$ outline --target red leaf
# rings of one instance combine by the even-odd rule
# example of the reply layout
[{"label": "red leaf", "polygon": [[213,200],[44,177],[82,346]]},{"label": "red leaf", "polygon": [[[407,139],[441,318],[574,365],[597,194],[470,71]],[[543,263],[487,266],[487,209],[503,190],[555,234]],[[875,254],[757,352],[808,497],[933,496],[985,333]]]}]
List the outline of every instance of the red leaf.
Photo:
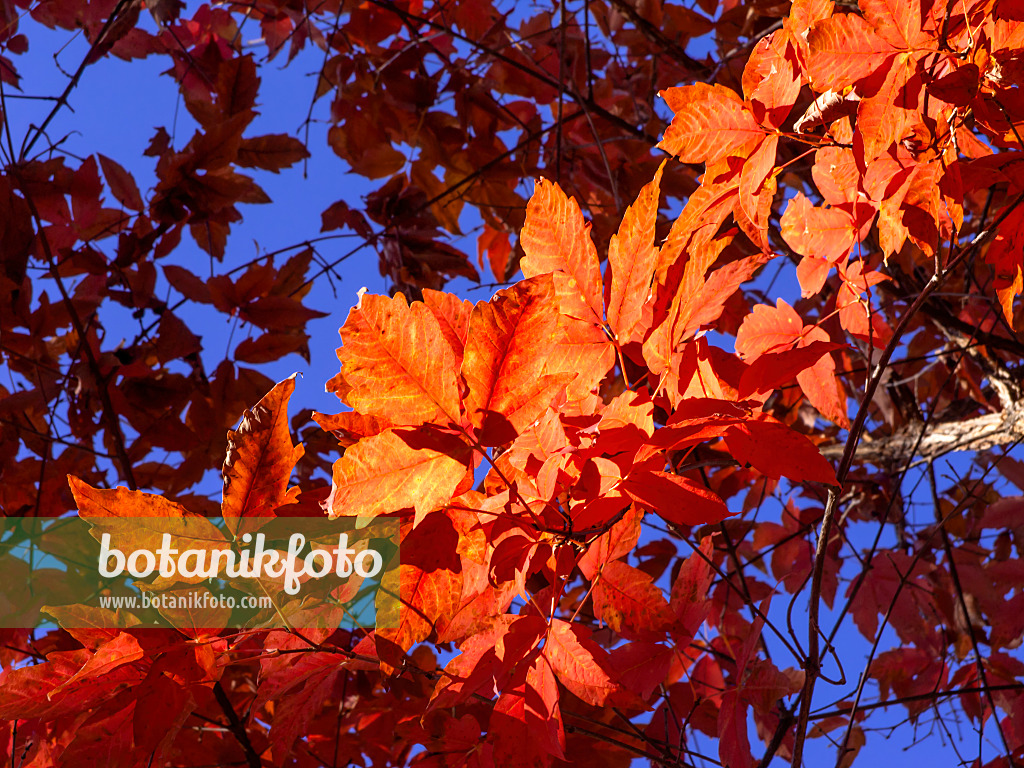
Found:
[{"label": "red leaf", "polygon": [[543,652],[560,682],[575,695],[592,706],[604,706],[617,689],[608,672],[611,664],[607,652],[589,638],[589,631],[583,626],[555,619],[548,630]]},{"label": "red leaf", "polygon": [[673,632],[674,636],[686,642],[690,641],[696,636],[712,605],[708,599],[708,592],[715,576],[715,572],[711,565],[713,561],[714,545],[711,536],[706,536],[701,540],[700,551],[692,553],[682,564],[671,591],[671,606],[678,619],[679,629]]},{"label": "red leaf", "polygon": [[136,183],[132,175],[116,162],[102,154],[98,154],[99,161],[108,184],[114,196],[126,207],[135,211],[143,211],[145,206]]},{"label": "red leaf", "polygon": [[845,345],[824,341],[815,341],[805,346],[783,351],[764,354],[758,357],[744,373],[740,381],[738,396],[741,400],[746,399],[755,393],[768,393],[793,379],[799,374],[815,365],[823,356],[841,348]]},{"label": "red leaf", "polygon": [[293,502],[299,489],[288,490],[291,473],[303,453],[302,445],[293,446],[288,420],[288,401],[294,389],[295,375],[279,383],[250,410],[245,412],[237,429],[228,432],[228,445],[223,467],[223,485],[221,510],[233,534],[244,532],[244,526],[240,527],[240,519],[248,517],[272,517],[277,507]]},{"label": "red leaf", "polygon": [[623,686],[637,695],[643,700],[647,700],[657,688],[665,682],[668,676],[673,654],[673,650],[662,644],[640,641],[625,644],[617,647],[611,651],[611,662],[615,671],[615,677]]},{"label": "red leaf", "polygon": [[294,137],[283,134],[271,134],[241,140],[235,162],[238,166],[258,168],[276,173],[308,157],[309,153],[301,141]]},{"label": "red leaf", "polygon": [[725,440],[732,455],[742,464],[750,464],[767,476],[776,479],[784,476],[797,482],[813,481],[833,485],[837,485],[835,473],[831,465],[808,438],[782,424],[763,421],[750,421],[730,427],[726,433]]},{"label": "red leaf", "polygon": [[632,472],[622,483],[622,490],[637,503],[655,512],[669,522],[677,525],[690,526],[719,522],[732,514],[718,495],[704,487],[682,476],[660,471]]},{"label": "red leaf", "polygon": [[596,579],[592,593],[595,614],[613,630],[629,639],[644,640],[660,640],[672,622],[673,616],[662,592],[647,574],[621,561],[612,561],[605,565]]}]

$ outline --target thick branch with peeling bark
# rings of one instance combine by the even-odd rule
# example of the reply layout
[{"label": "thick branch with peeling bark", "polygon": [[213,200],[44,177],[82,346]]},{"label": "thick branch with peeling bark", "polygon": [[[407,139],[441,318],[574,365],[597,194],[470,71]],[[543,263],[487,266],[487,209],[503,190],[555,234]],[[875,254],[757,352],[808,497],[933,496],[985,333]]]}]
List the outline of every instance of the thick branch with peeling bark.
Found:
[{"label": "thick branch with peeling bark", "polygon": [[[935,423],[917,422],[907,426],[888,437],[871,440],[866,438],[858,445],[855,454],[855,461],[886,465],[905,458],[916,449],[916,461],[929,461],[954,451],[980,451],[1024,439],[1024,401],[1019,401],[1010,408],[1000,412],[988,414],[965,420]],[[831,459],[841,457],[845,447],[843,443],[820,447],[821,453]]]}]

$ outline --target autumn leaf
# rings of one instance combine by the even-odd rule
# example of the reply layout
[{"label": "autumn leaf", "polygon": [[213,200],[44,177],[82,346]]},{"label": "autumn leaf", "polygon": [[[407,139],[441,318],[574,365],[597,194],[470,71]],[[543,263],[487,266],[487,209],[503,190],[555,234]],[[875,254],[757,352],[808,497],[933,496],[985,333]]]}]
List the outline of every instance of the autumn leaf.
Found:
[{"label": "autumn leaf", "polygon": [[453,435],[426,428],[413,429],[389,429],[377,435],[365,438],[346,450],[345,454],[334,463],[331,493],[324,505],[330,517],[373,517],[413,508],[417,524],[429,513],[448,502],[467,473],[470,447]]},{"label": "autumn leaf", "polygon": [[782,424],[765,421],[748,421],[741,424],[729,427],[725,436],[729,451],[741,464],[749,463],[765,475],[777,479],[784,476],[797,482],[814,481],[836,486],[836,477],[833,468],[808,438]]},{"label": "autumn leaf", "polygon": [[[768,393],[786,383],[810,368],[830,352],[842,349],[843,345],[825,341],[814,341],[804,346],[799,346],[793,349],[760,354],[743,374],[738,392],[739,399],[745,399],[756,393]],[[829,377],[827,371],[821,378]]]},{"label": "autumn leaf", "polygon": [[273,517],[275,508],[293,502],[299,489],[287,490],[293,469],[303,453],[302,445],[293,446],[288,424],[288,401],[294,389],[294,375],[278,384],[256,405],[244,414],[237,430],[229,431],[226,455],[223,470],[223,493],[221,511],[233,533],[238,533],[243,525],[240,520],[247,517]]},{"label": "autumn leaf", "polygon": [[660,185],[664,164],[661,165],[653,180],[642,189],[635,203],[628,208],[616,235],[612,236],[608,250],[610,277],[606,311],[609,326],[622,344],[629,341],[636,326],[640,321],[656,263],[657,251],[654,244],[655,227],[660,199]]},{"label": "autumn leaf", "polygon": [[115,161],[102,154],[98,154],[99,161],[108,184],[115,197],[125,206],[136,211],[142,211],[145,206],[136,183],[131,174]]},{"label": "autumn leaf", "polygon": [[678,525],[692,526],[718,522],[731,514],[719,496],[713,492],[682,476],[659,471],[632,472],[623,483],[623,491],[638,504],[651,510],[669,522]]},{"label": "autumn leaf", "polygon": [[402,546],[406,553],[400,566],[400,616],[398,626],[378,628],[378,635],[394,642],[404,650],[425,639],[433,632],[442,632],[460,604],[463,583],[461,561],[454,551],[459,537],[445,513],[437,512],[428,515],[407,535],[403,537]]},{"label": "autumn leaf", "polygon": [[[794,363],[808,364],[794,372],[798,382],[808,399],[822,415],[843,427],[849,426],[844,392],[835,375],[835,363],[827,352],[817,352],[832,343],[826,331],[818,326],[804,326],[800,316],[784,300],[778,299],[775,309],[765,304],[755,306],[753,312],[745,318],[737,333],[736,348],[740,355],[753,363],[740,381],[740,389],[748,395],[758,391],[767,391],[788,378],[788,371]],[[761,362],[766,354],[778,355]],[[815,352],[802,352],[814,346]],[[787,376],[780,380],[777,376]]]},{"label": "autumn leaf", "polygon": [[589,234],[589,229],[575,200],[566,196],[557,183],[539,179],[527,209],[526,222],[520,236],[520,243],[525,254],[520,265],[525,277],[529,278],[553,272],[563,272],[567,277],[565,290],[558,293],[562,313],[576,318],[601,323],[603,319],[602,281],[597,253]]},{"label": "autumn leaf", "polygon": [[847,211],[835,207],[825,208],[812,206],[806,197],[799,193],[789,203],[783,216],[781,234],[789,246],[799,254],[809,257],[824,259],[830,262],[835,262],[846,257],[858,239],[858,230],[853,218]]},{"label": "autumn leaf", "polygon": [[298,139],[282,134],[274,134],[244,139],[240,143],[235,161],[239,166],[259,168],[277,173],[281,170],[309,157],[309,153]]},{"label": "autumn leaf", "polygon": [[668,89],[659,93],[665,100],[675,116],[658,146],[683,162],[712,163],[730,154],[747,155],[746,148],[756,144],[764,135],[764,130],[759,126],[738,96],[732,91],[719,85],[699,84]]},{"label": "autumn leaf", "polygon": [[896,49],[876,33],[864,18],[855,13],[840,13],[817,22],[809,30],[806,38],[810,53],[806,65],[806,72],[815,90],[822,92],[828,90],[841,90],[869,76],[886,63],[888,57],[895,53]]},{"label": "autumn leaf", "polygon": [[660,640],[672,622],[672,615],[667,602],[661,591],[647,574],[621,561],[617,560],[607,563],[596,577],[592,593],[595,613],[613,630],[629,639],[644,640]]},{"label": "autumn leaf", "polygon": [[564,377],[545,375],[549,358],[557,340],[557,306],[554,302],[554,289],[550,277],[546,276],[524,281],[497,294],[490,302],[477,304],[471,317],[462,370],[468,389],[465,401],[467,414],[483,445],[496,445],[509,442],[544,411],[559,389],[558,385],[567,383]]},{"label": "autumn leaf", "polygon": [[417,302],[410,306],[402,295],[391,298],[368,295],[362,297],[358,306],[352,310],[341,331],[343,345],[338,351],[343,377],[349,388],[345,401],[353,408],[363,413],[385,416],[394,424],[415,426],[432,421],[459,423],[460,417],[456,361],[451,345],[446,341],[436,317],[425,304]]},{"label": "autumn leaf", "polygon": [[587,632],[583,627],[556,619],[551,625],[546,636],[543,653],[559,681],[576,696],[594,706],[604,706],[617,689],[608,671],[612,663],[606,651],[589,638]]}]

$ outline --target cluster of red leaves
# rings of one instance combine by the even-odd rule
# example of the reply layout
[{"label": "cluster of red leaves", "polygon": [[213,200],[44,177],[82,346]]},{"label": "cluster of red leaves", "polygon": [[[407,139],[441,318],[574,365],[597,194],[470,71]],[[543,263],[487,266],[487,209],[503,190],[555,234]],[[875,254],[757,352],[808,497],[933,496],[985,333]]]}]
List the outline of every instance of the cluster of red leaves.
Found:
[{"label": "cluster of red leaves", "polygon": [[[899,702],[915,721],[951,700],[980,732],[988,725],[1000,756],[977,762],[998,768],[1024,756],[1021,565],[1021,499],[998,499],[989,459],[942,490],[929,463],[932,503],[923,517],[900,487],[915,458],[931,463],[954,445],[983,452],[1020,435],[1021,288],[1022,12],[1019,2],[862,0],[859,11],[818,0],[782,5],[702,2],[702,13],[671,4],[591,1],[581,24],[564,10],[518,20],[480,3],[258,3],[179,14],[173,3],[154,3],[160,34],[136,28],[137,4],[53,2],[32,7],[41,23],[87,30],[91,57],[168,55],[198,131],[180,151],[161,130],[150,145],[158,180],[146,202],[128,171],[109,157],[39,159],[10,145],[0,185],[3,356],[30,387],[1,393],[3,508],[9,516],[166,507],[216,515],[217,504],[188,491],[224,457],[223,433],[258,399],[229,441],[221,512],[230,518],[306,513],[402,517],[401,620],[376,632],[203,631],[198,620],[176,632],[106,628],[0,632],[0,756],[15,765],[530,765],[688,764],[707,759],[742,768],[777,757],[800,763],[806,737],[829,735],[841,766],[854,759],[876,712]],[[329,144],[359,175],[388,179],[359,212],[340,201],[324,212],[324,230],[346,225],[377,246],[395,296],[363,296],[342,329],[341,372],[327,384],[351,410],[315,418],[341,445],[330,485],[310,479],[330,445],[315,431],[306,464],[287,426],[289,388],[245,367],[305,349],[310,246],[278,265],[271,256],[204,280],[170,261],[184,231],[218,261],[241,203],[266,202],[262,189],[238,167],[277,171],[305,158],[307,149],[289,136],[245,136],[259,93],[255,59],[238,48],[241,21],[259,22],[269,56],[313,42],[326,53],[315,97],[333,95]],[[198,337],[154,291],[159,278],[181,295],[264,330],[206,376]],[[478,251],[499,282],[521,270],[524,279],[476,306],[438,290],[448,275],[476,276],[471,262],[448,243],[469,192],[485,223]],[[860,677],[825,668],[847,615],[873,647]],[[153,319],[130,344],[112,350],[95,319],[106,301]],[[804,296],[791,306],[748,287],[752,277],[792,264]],[[688,37],[713,29],[728,55],[698,63],[682,52]],[[661,127],[651,95],[659,90],[674,114],[658,146],[675,159],[659,167],[648,149]],[[818,602],[846,601],[830,634],[818,623]],[[28,266],[42,266],[61,301],[35,293]],[[107,461],[132,490],[98,491],[67,474],[104,486]],[[663,196],[688,199],[669,229],[659,215]],[[527,206],[516,185],[542,171],[560,182],[540,180]],[[0,42],[13,54],[28,43],[7,20]],[[999,471],[1022,488],[1024,469],[1005,458]],[[708,330],[735,337],[735,354],[713,343]],[[124,626],[124,618],[94,614],[98,627]],[[1,59],[4,83],[16,83],[10,59]],[[816,680],[842,687],[814,697]],[[173,470],[155,451],[182,455]],[[102,206],[105,187],[121,207]],[[57,416],[70,430],[55,440]]]}]

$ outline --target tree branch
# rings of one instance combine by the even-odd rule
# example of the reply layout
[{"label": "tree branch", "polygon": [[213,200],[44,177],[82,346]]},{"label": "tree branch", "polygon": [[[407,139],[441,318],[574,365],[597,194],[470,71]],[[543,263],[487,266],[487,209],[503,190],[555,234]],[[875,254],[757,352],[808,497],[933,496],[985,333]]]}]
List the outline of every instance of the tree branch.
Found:
[{"label": "tree branch", "polygon": [[[987,414],[966,420],[934,423],[915,422],[902,428],[890,436],[859,443],[854,454],[854,461],[887,465],[906,457],[916,448],[917,458],[913,465],[926,463],[954,451],[980,451],[1011,443],[1024,437],[1024,400],[1020,400],[1004,411]],[[832,444],[820,448],[820,452],[828,459],[841,458],[845,449],[845,444]]]},{"label": "tree branch", "polygon": [[249,738],[244,725],[241,721],[220,681],[214,684],[213,690],[217,701],[228,720],[228,727],[242,748],[249,768],[260,768],[261,760],[254,748]]}]

